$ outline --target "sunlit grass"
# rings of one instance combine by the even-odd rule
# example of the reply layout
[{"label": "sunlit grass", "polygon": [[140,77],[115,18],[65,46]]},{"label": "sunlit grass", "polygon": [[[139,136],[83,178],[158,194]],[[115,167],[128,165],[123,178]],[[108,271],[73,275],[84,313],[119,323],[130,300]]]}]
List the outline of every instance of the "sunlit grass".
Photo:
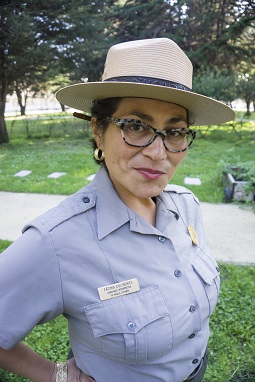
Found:
[{"label": "sunlit grass", "polygon": [[[13,124],[12,120],[8,118],[8,129],[11,139],[9,144],[0,145],[0,190],[18,192],[31,192],[55,194],[71,194],[88,183],[87,177],[97,171],[97,166],[94,161],[90,139],[90,130],[88,124],[67,115],[66,118],[55,116],[46,116],[46,119],[40,118],[28,120],[30,138],[27,137],[26,124],[26,119],[20,119]],[[202,127],[194,127],[197,131],[197,137],[184,161],[179,168],[172,182],[187,187],[193,191],[201,201],[214,202],[222,202],[224,197],[221,181],[221,170],[220,163],[222,159],[227,163],[234,164],[238,162],[253,161],[255,149],[255,122],[251,121],[235,126],[236,131],[229,125]],[[201,186],[185,185],[184,181],[185,177],[201,178]],[[30,170],[31,174],[23,178],[14,177],[14,174],[23,169]],[[46,178],[53,172],[67,172],[62,178],[54,179]],[[255,113],[250,117],[255,119]]]}]

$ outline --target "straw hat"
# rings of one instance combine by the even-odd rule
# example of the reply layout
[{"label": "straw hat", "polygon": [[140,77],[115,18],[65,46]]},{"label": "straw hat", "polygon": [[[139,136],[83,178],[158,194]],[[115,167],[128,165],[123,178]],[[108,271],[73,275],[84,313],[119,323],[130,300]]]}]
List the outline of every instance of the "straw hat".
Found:
[{"label": "straw hat", "polygon": [[192,92],[192,75],[193,69],[190,60],[177,44],[168,38],[157,38],[126,42],[112,46],[108,52],[106,60],[104,72],[102,78],[102,82],[89,82],[72,85],[59,90],[56,95],[59,102],[70,107],[90,114],[91,105],[93,100],[115,97],[140,97],[166,101],[177,104],[186,108],[194,121],[194,125],[205,125],[222,123],[234,119],[234,111],[224,104],[211,98]]}]

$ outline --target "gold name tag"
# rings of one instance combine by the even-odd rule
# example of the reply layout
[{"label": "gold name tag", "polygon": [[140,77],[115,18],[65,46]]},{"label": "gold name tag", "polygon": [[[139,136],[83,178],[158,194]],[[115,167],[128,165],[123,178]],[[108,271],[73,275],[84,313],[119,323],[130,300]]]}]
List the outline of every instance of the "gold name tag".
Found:
[{"label": "gold name tag", "polygon": [[139,291],[140,289],[139,283],[137,278],[133,278],[135,279],[132,279],[113,284],[98,288],[98,291],[101,302],[102,301],[110,299],[121,296]]}]

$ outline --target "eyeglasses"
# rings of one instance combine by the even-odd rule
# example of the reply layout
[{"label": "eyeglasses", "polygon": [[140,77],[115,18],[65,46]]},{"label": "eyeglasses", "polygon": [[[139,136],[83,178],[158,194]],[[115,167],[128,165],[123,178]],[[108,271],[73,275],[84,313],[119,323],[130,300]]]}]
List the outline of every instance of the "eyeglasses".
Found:
[{"label": "eyeglasses", "polygon": [[150,145],[155,140],[157,136],[161,136],[165,149],[171,152],[183,152],[187,150],[190,146],[194,140],[196,136],[196,132],[192,130],[187,127],[183,128],[169,128],[165,130],[160,130],[156,129],[140,120],[130,119],[122,119],[107,117],[102,119],[111,122],[120,128],[121,130],[122,137],[125,143],[131,146],[138,147],[146,147]]}]

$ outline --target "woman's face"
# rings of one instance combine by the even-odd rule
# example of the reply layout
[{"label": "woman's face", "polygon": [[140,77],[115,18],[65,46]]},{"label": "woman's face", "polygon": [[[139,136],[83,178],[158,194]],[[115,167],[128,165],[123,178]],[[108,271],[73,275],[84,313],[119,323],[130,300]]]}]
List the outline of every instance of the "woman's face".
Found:
[{"label": "woman's face", "polygon": [[[149,146],[140,148],[127,145],[124,141],[121,134],[121,129],[117,126],[110,122],[108,127],[102,136],[98,135],[95,128],[93,128],[95,139],[99,148],[104,151],[105,161],[109,174],[111,180],[119,196],[127,205],[139,199],[147,199],[158,195],[166,186],[175,174],[176,170],[186,155],[187,151],[180,153],[173,153],[165,149],[162,139],[159,135]],[[120,118],[129,118],[141,120],[146,123],[155,128],[161,130],[168,128],[180,128],[187,127],[187,113],[186,109],[178,105],[163,101],[141,98],[123,98],[120,102],[117,109],[111,117]]]}]

